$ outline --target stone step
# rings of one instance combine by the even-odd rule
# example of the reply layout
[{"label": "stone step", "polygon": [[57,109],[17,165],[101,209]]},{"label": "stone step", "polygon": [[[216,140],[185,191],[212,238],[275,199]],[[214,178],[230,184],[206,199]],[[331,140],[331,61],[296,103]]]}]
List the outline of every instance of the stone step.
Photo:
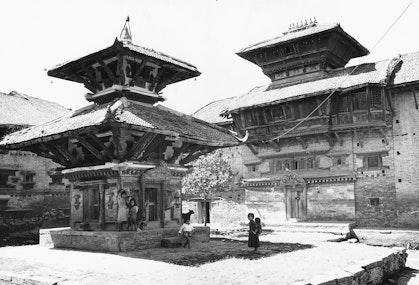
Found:
[{"label": "stone step", "polygon": [[161,242],[161,246],[167,248],[171,248],[180,247],[182,246],[182,242],[181,237],[171,237],[167,238],[163,238]]}]

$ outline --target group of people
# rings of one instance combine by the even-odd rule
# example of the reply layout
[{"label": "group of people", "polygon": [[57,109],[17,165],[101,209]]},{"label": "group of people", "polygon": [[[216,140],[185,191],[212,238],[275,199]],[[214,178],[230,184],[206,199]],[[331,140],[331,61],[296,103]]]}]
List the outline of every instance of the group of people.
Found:
[{"label": "group of people", "polygon": [[139,229],[138,224],[137,213],[138,215],[139,208],[133,196],[128,196],[125,190],[120,190],[117,197],[118,203],[118,213],[117,217],[118,231],[122,230],[124,224],[128,224],[127,229],[129,231],[136,231]]},{"label": "group of people", "polygon": [[[261,219],[259,218],[255,218],[254,214],[249,212],[248,216],[249,222],[249,226],[248,247],[253,247],[255,252],[260,247],[259,236],[261,234],[262,230]],[[190,223],[190,219],[186,218],[183,223],[178,233],[180,235],[185,239],[183,246],[184,247],[188,246],[189,249],[190,247],[190,238],[192,237],[193,227]]]},{"label": "group of people", "polygon": [[[135,231],[139,230],[138,223],[137,215],[139,210],[137,203],[133,197],[127,195],[126,191],[121,189],[118,193],[118,215],[117,217],[118,231],[122,230],[124,224],[127,223],[128,224],[127,229],[129,231]],[[255,214],[249,212],[248,216],[249,222],[249,226],[248,247],[253,247],[255,252],[260,247],[259,236],[261,234],[262,230],[261,222],[260,218],[255,218]],[[184,217],[184,222],[180,228],[178,234],[182,236],[185,240],[183,247],[187,247],[190,248],[190,238],[192,237],[193,227],[190,223],[190,215],[194,213],[193,211],[189,211]]]}]

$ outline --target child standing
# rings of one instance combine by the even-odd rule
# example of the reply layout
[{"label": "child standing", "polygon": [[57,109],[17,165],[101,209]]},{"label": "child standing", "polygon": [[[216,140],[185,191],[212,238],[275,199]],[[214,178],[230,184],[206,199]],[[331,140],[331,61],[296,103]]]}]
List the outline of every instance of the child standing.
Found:
[{"label": "child standing", "polygon": [[182,246],[184,247],[188,246],[189,249],[190,247],[190,239],[192,235],[193,227],[194,226],[190,225],[190,220],[186,220],[181,227],[178,234],[184,236],[186,240],[184,245]]},{"label": "child standing", "polygon": [[262,231],[261,221],[260,218],[255,218],[256,229],[257,241],[257,245],[259,248],[260,243],[259,245],[259,237]]},{"label": "child standing", "polygon": [[128,226],[128,231],[132,230],[135,231],[137,230],[137,213],[139,208],[138,207],[134,198],[131,198],[130,202],[129,203],[129,207]]},{"label": "child standing", "polygon": [[257,233],[257,226],[254,220],[254,215],[253,213],[249,213],[248,215],[249,223],[249,232],[248,243],[248,247],[254,247],[255,252],[259,246],[259,239]]}]

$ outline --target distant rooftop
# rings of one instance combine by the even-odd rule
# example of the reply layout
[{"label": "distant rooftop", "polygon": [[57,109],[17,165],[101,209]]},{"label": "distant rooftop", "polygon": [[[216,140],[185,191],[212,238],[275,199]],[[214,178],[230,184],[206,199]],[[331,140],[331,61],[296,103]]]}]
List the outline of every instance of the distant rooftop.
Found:
[{"label": "distant rooftop", "polygon": [[62,116],[69,113],[70,110],[56,103],[51,102],[34,97],[21,93],[12,90],[9,94],[0,92],[0,126],[5,125],[9,126],[12,125],[25,126],[38,125]]},{"label": "distant rooftop", "polygon": [[339,23],[325,24],[318,24],[316,20],[316,22],[303,24],[297,25],[291,25],[287,32],[283,33],[283,35],[270,39],[260,42],[244,48],[238,51],[237,54],[241,54],[260,49],[265,48],[292,41],[298,38],[302,38],[316,34],[335,29],[340,31],[344,33],[358,45],[362,49],[367,53],[369,53],[367,49],[361,45],[354,39],[351,36],[344,32]]}]

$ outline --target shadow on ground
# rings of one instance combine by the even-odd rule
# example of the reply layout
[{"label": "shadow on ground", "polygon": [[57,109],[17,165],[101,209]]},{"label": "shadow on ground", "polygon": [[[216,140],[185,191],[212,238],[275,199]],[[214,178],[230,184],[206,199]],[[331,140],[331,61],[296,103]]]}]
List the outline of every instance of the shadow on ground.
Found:
[{"label": "shadow on ground", "polygon": [[[409,281],[418,275],[419,271],[419,270],[407,267],[400,272],[390,277],[383,285],[395,285],[393,284],[402,285],[410,284]],[[413,283],[416,284],[418,283]]]},{"label": "shadow on ground", "polygon": [[261,242],[258,251],[254,252],[252,248],[247,248],[247,241],[224,238],[211,238],[210,242],[202,243],[193,243],[191,249],[183,248],[157,248],[146,250],[141,250],[133,252],[119,252],[118,255],[139,258],[161,261],[178,265],[189,266],[199,266],[208,263],[214,262],[225,259],[233,258],[253,260],[271,256],[282,253],[311,248],[313,247],[313,245],[294,243],[283,243]]}]

